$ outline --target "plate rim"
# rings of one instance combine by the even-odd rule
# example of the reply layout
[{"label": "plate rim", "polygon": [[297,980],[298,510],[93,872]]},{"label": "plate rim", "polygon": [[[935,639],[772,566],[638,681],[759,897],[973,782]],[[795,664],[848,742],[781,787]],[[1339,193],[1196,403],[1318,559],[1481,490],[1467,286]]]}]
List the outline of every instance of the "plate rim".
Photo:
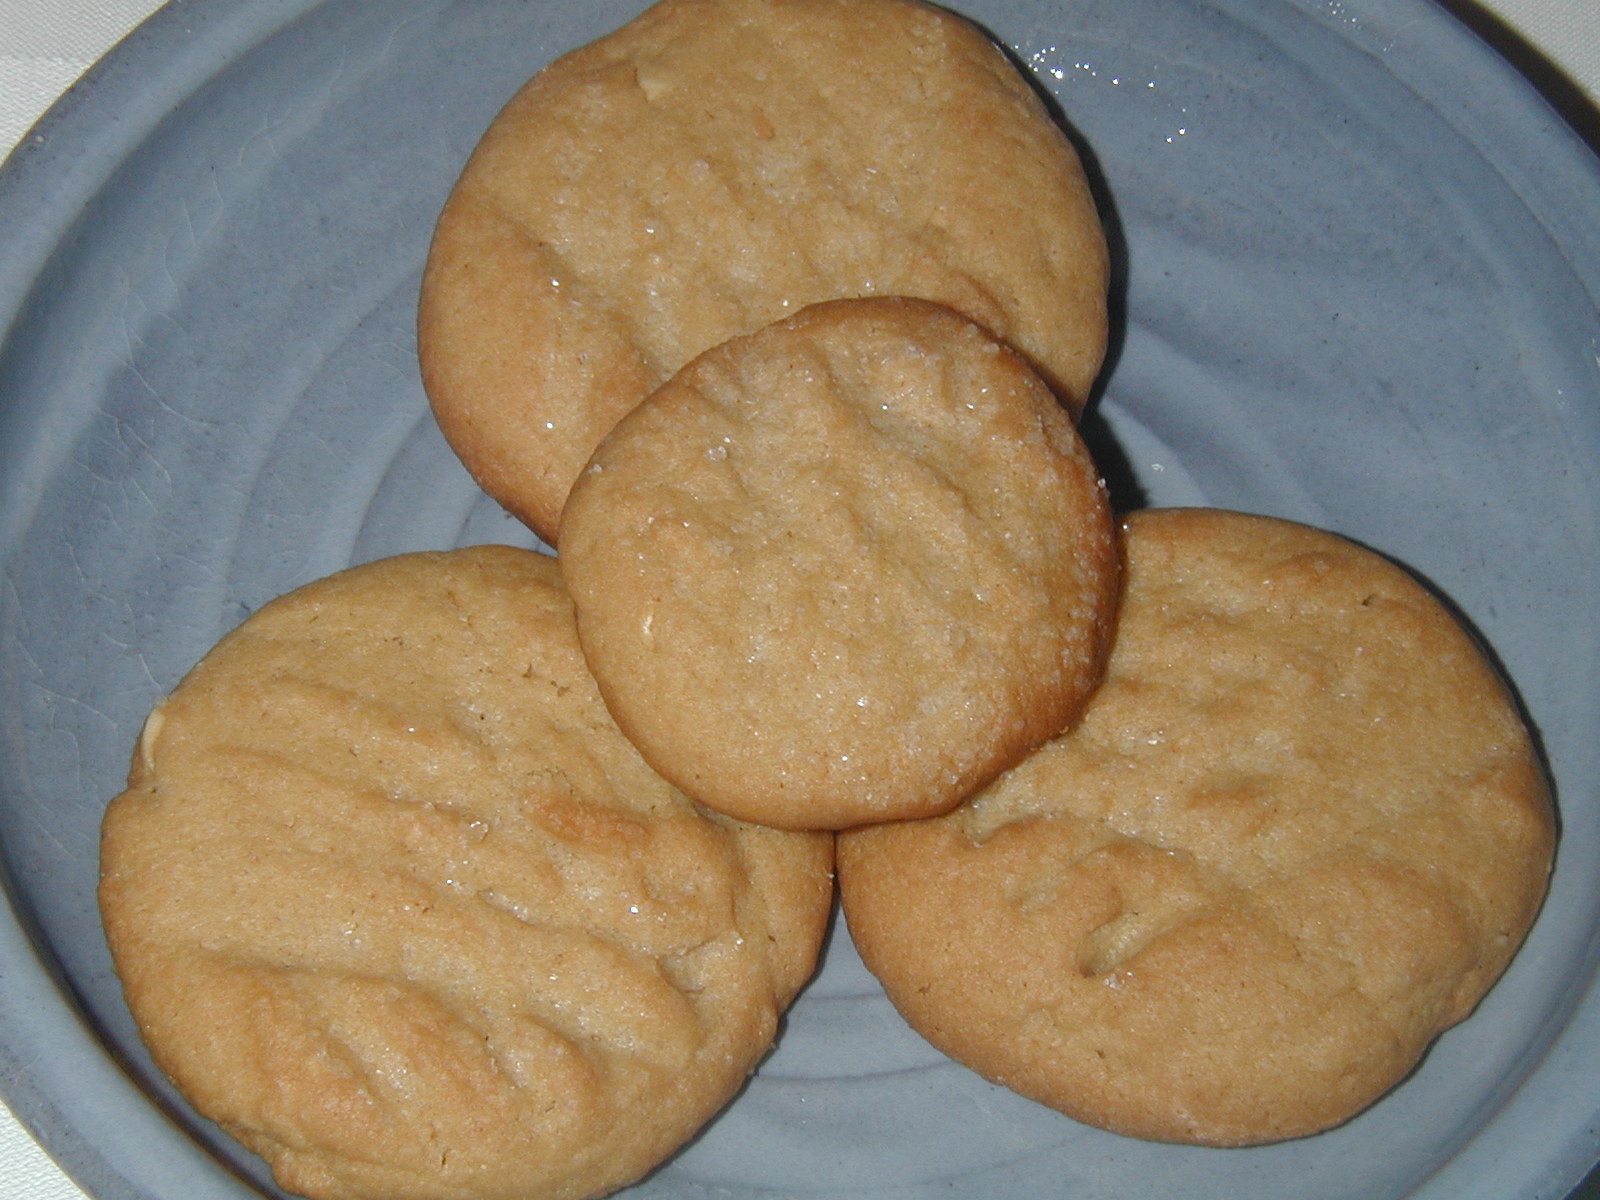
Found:
[{"label": "plate rim", "polygon": [[[127,154],[149,137],[173,106],[276,30],[303,18],[328,0],[170,0],[114,46],[38,120],[0,166],[0,208],[18,234],[0,241],[0,347],[31,299],[36,278],[82,211]],[[1269,14],[1290,14],[1325,25],[1383,61],[1392,76],[1458,130],[1498,172],[1557,245],[1577,251],[1564,257],[1592,300],[1600,296],[1600,155],[1531,81],[1451,10],[1432,0],[1231,0]],[[101,1200],[162,1200],[188,1191],[152,1192],[117,1168],[116,1157],[85,1134],[39,1069],[63,1043],[70,1043],[77,1064],[106,1090],[101,1109],[123,1096],[142,1099],[141,1117],[167,1126],[168,1118],[125,1073],[95,1033],[20,902],[7,862],[0,861],[0,1093],[27,1130],[85,1191]],[[1597,1009],[1594,972],[1600,948],[1590,947],[1588,976],[1566,1024],[1528,1078],[1536,1077],[1559,1046],[1583,1033],[1581,1017]],[[170,1182],[177,1189],[237,1177],[201,1152],[194,1172],[176,1164]],[[1429,100],[1448,78],[1466,100],[1450,113]],[[1581,220],[1573,196],[1588,196],[1591,221]],[[130,1145],[147,1132],[138,1119],[124,1131]],[[1600,1136],[1592,1134],[1585,1158],[1591,1165],[1600,1154]],[[0,573],[10,561],[13,548],[0,544]],[[1600,1119],[1600,1097],[1591,1103],[1589,1125]],[[1574,1176],[1552,1195],[1565,1195],[1581,1176]],[[1435,1174],[1415,1194],[1434,1191]],[[0,423],[14,419],[6,402]]]}]

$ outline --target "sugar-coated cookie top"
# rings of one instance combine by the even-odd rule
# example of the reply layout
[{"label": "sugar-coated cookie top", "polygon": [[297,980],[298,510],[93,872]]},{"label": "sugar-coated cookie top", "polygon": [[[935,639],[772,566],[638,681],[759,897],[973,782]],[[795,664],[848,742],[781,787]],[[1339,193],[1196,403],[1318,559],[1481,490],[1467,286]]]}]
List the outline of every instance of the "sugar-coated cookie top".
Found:
[{"label": "sugar-coated cookie top", "polygon": [[577,609],[581,642],[612,713],[651,764],[699,800],[723,812],[788,828],[826,828],[942,812],[1067,724],[1099,676],[1118,576],[1112,523],[1102,482],[1069,418],[1024,360],[958,313],[927,301],[884,298],[828,302],[703,354],[625,418],[604,441],[570,496],[560,561]]},{"label": "sugar-coated cookie top", "polygon": [[111,804],[104,826],[102,908],[119,975],[150,1052],[197,1107],[267,1159],[283,1187],[317,1198],[543,1198],[595,1196],[635,1179],[686,1139],[732,1095],[769,1042],[778,1014],[811,971],[832,894],[827,841],[757,829],[707,815],[649,770],[611,724],[581,660],[566,594],[550,558],[500,546],[392,559],[347,571],[272,602],[221,642],[149,718],[125,792]]},{"label": "sugar-coated cookie top", "polygon": [[1404,1077],[1435,1034],[1465,1017],[1506,966],[1541,903],[1552,851],[1552,812],[1541,767],[1503,682],[1450,612],[1397,566],[1334,535],[1267,518],[1203,510],[1135,512],[1126,525],[1126,591],[1107,675],[1080,722],[954,813],[937,820],[851,832],[839,839],[841,890],[855,943],[910,1022],[949,1053],[988,1076],[1093,1124],[1146,1138],[1240,1145],[1304,1135],[1344,1121]]},{"label": "sugar-coated cookie top", "polygon": [[553,543],[565,493],[600,438],[620,416],[696,354],[821,300],[868,295],[911,295],[947,302],[1021,349],[1072,408],[1082,407],[1105,350],[1107,257],[1100,221],[1077,155],[1025,77],[978,29],[956,15],[915,0],[665,0],[614,33],[557,60],[533,78],[496,119],[471,157],[440,219],[423,289],[420,347],[425,381],[442,429],[484,487]]}]

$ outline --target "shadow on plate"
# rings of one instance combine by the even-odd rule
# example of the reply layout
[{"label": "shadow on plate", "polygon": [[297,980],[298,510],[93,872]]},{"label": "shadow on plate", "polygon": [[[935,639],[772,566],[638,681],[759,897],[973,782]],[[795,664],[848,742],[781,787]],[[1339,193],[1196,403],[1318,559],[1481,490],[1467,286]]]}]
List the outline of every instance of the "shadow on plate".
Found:
[{"label": "shadow on plate", "polygon": [[[1596,154],[1600,154],[1600,110],[1565,72],[1492,13],[1473,0],[1437,0],[1442,6],[1476,34],[1530,81],[1552,107]],[[1600,1166],[1596,1166],[1568,1196],[1568,1200],[1600,1200]]]},{"label": "shadow on plate", "polygon": [[[1581,88],[1563,70],[1525,40],[1499,17],[1474,0],[1438,0],[1439,4],[1485,41],[1509,63],[1530,80],[1561,117],[1578,133],[1595,153],[1600,154],[1600,110]],[[1583,1195],[1600,1197],[1600,1189]]]}]

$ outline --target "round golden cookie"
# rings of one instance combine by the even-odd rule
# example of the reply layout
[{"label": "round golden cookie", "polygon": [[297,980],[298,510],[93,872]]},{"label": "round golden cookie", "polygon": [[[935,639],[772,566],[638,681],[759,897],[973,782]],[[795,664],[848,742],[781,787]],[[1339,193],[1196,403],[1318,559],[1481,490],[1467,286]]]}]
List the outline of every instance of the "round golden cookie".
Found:
[{"label": "round golden cookie", "polygon": [[1539,762],[1502,681],[1452,615],[1398,567],[1333,535],[1272,519],[1203,509],[1137,512],[1126,522],[1126,594],[1106,676],[1079,725],[942,819],[852,831],[839,837],[839,881],[850,930],[864,959],[908,1022],[942,1050],[991,1079],[1086,1122],[1136,1137],[1217,1145],[1251,1144],[1311,1134],[1351,1117],[1405,1076],[1437,1033],[1465,1017],[1507,964],[1541,904],[1552,850],[1552,812]]},{"label": "round golden cookie", "polygon": [[1113,527],[1102,482],[1067,414],[1020,357],[957,312],[927,301],[881,298],[827,302],[701,355],[616,426],[573,489],[565,515],[561,566],[577,607],[580,642],[614,718],[657,770],[706,805],[734,816],[786,828],[828,828],[942,812],[1064,728],[1099,677],[1118,573]]},{"label": "round golden cookie", "polygon": [[283,1188],[323,1200],[541,1200],[597,1196],[637,1178],[686,1140],[733,1095],[771,1041],[780,1011],[811,972],[832,896],[828,840],[749,827],[704,812],[650,771],[611,724],[583,664],[558,571],[548,557],[500,546],[396,558],[349,570],[270,603],[222,641],[147,720],[126,789],[105,814],[100,899],[108,937],[129,1004],[154,1058],[195,1106],[268,1161]]},{"label": "round golden cookie", "polygon": [[1106,349],[1107,256],[1102,228],[1078,156],[1023,74],[972,24],[919,0],[665,0],[614,33],[556,60],[531,80],[495,119],[472,155],[439,218],[423,284],[419,326],[422,375],[441,429],[487,492],[554,544],[567,491],[601,437],[619,417],[699,352],[823,300],[864,295],[913,295],[948,303],[1020,348],[1073,409],[1082,407]]}]

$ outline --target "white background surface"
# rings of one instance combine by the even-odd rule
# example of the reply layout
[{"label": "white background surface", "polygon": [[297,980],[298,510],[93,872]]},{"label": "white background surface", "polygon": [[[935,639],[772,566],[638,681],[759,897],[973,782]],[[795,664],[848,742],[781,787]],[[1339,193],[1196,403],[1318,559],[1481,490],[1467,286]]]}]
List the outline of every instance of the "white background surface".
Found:
[{"label": "white background surface", "polygon": [[[0,157],[19,141],[42,112],[92,63],[160,4],[158,0],[0,0]],[[1482,6],[1510,26],[1593,101],[1600,105],[1600,0],[1481,0]],[[0,1103],[0,1200],[85,1200],[84,1194],[58,1169]]]}]

